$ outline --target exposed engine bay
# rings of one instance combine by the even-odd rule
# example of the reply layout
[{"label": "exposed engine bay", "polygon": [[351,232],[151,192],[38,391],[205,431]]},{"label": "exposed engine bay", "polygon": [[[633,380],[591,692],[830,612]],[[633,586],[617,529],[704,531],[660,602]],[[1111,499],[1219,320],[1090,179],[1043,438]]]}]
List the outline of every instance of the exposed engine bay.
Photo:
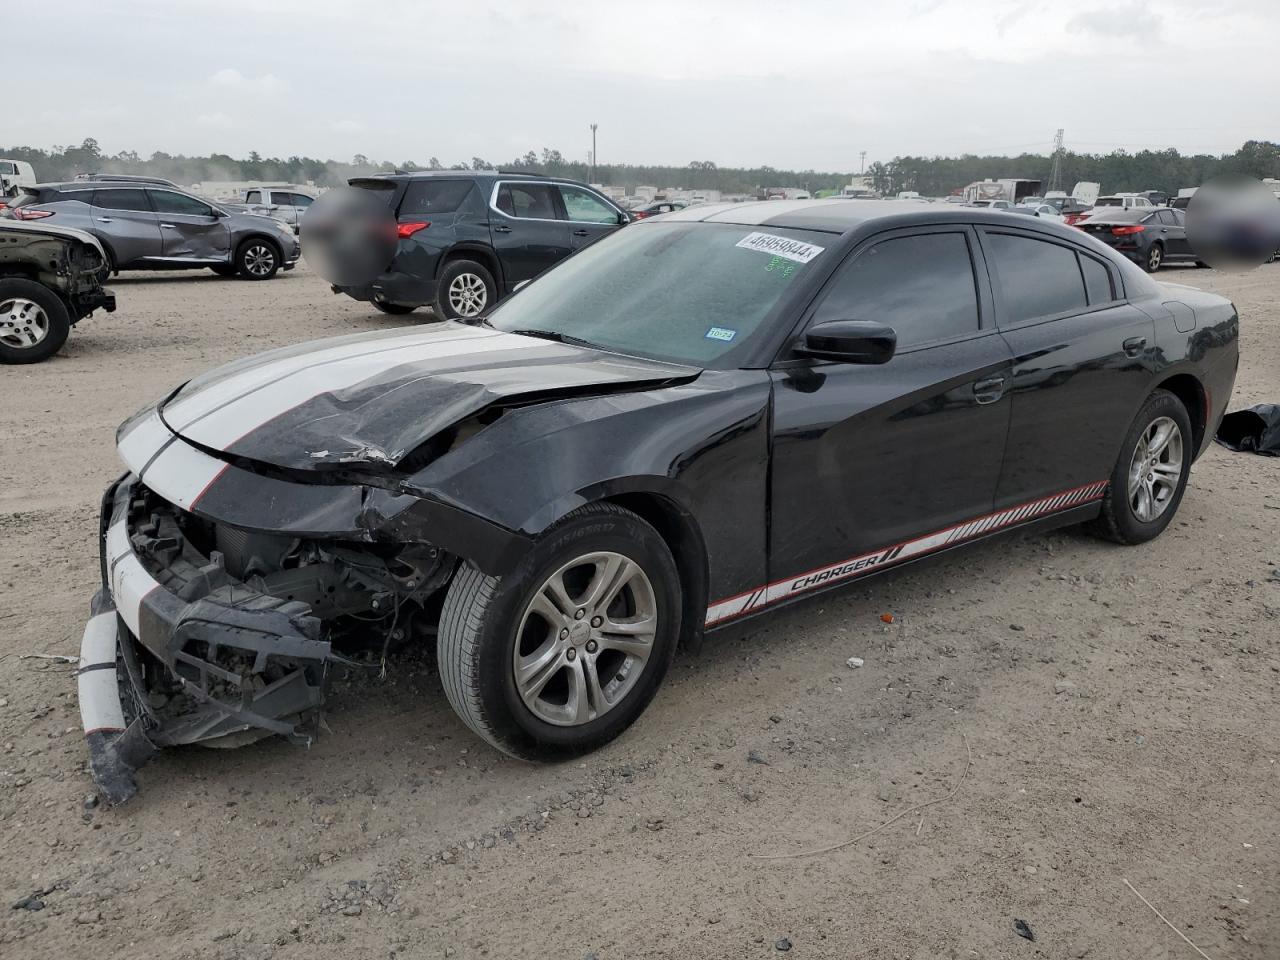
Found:
[{"label": "exposed engine bay", "polygon": [[[116,501],[134,557],[160,588],[154,596],[175,600],[167,608],[141,604],[139,617],[160,622],[140,625],[138,642],[121,630],[117,670],[123,718],[135,747],[142,736],[153,748],[196,743],[212,746],[237,746],[274,734],[305,745],[315,737],[324,703],[325,679],[334,662],[376,667],[393,647],[433,639],[439,610],[439,594],[457,560],[432,545],[322,541],[242,530],[211,522],[167,503],[139,483],[132,483]],[[133,792],[131,769],[119,784],[120,800]],[[150,754],[145,751],[128,765],[134,768]]]}]

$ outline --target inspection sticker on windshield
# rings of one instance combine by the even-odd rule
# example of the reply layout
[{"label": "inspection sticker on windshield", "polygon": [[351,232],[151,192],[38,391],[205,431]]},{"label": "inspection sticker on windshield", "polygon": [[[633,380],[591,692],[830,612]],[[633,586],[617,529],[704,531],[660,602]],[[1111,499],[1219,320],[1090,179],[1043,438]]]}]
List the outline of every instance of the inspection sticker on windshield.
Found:
[{"label": "inspection sticker on windshield", "polygon": [[738,242],[736,246],[786,258],[801,263],[807,263],[824,251],[823,247],[786,237],[759,232],[752,232]]},{"label": "inspection sticker on windshield", "polygon": [[705,338],[727,342],[732,341],[735,337],[737,331],[733,329],[716,327],[711,327],[705,335]]}]

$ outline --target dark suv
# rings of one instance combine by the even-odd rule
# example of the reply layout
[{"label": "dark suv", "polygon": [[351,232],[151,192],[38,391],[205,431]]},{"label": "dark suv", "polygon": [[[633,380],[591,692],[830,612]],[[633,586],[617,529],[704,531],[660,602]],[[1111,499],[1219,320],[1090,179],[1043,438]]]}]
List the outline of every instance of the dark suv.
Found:
[{"label": "dark suv", "polygon": [[383,193],[396,215],[399,244],[396,255],[384,272],[370,283],[356,286],[334,286],[334,290],[369,302],[385,313],[402,314],[430,304],[441,317],[453,319],[479,317],[501,298],[572,253],[631,221],[629,216],[602,195],[581,183],[531,174],[494,171],[438,171],[351,179],[351,186]]}]

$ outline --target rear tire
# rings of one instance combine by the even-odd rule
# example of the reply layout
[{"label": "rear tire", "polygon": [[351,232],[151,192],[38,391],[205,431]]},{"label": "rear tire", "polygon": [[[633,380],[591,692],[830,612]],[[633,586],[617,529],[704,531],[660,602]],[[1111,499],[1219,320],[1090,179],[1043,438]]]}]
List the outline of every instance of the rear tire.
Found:
[{"label": "rear tire", "polygon": [[[611,503],[594,503],[575,511],[542,536],[513,572],[500,578],[488,576],[464,561],[449,587],[441,614],[437,646],[441,681],[452,708],[475,733],[500,750],[519,759],[543,761],[566,759],[593,750],[620,735],[649,704],[674,657],[680,628],[681,594],[676,566],[661,536],[640,517]],[[603,600],[597,605],[591,599],[597,591]]]},{"label": "rear tire", "polygon": [[1100,516],[1090,524],[1091,532],[1117,543],[1130,545],[1144,543],[1158,536],[1174,518],[1184,493],[1194,455],[1192,426],[1187,410],[1176,396],[1164,390],[1156,390],[1139,411],[1126,436],[1112,474]]},{"label": "rear tire", "polygon": [[447,262],[441,271],[438,281],[434,310],[439,317],[455,320],[470,320],[486,314],[497,302],[497,290],[493,276],[485,266],[472,260],[459,259]]},{"label": "rear tire", "polygon": [[1143,266],[1147,273],[1156,273],[1164,262],[1164,250],[1160,243],[1154,243],[1149,249],[1144,261]]},{"label": "rear tire", "polygon": [[278,271],[282,259],[280,249],[269,241],[259,238],[252,238],[245,241],[238,247],[235,260],[236,271],[243,279],[256,281],[272,279]]},{"label": "rear tire", "polygon": [[411,313],[418,308],[416,305],[404,305],[386,302],[376,301],[372,301],[373,306],[382,313],[390,315],[406,315]]},{"label": "rear tire", "polygon": [[0,362],[11,364],[25,364],[43,361],[58,351],[68,338],[71,324],[69,312],[64,302],[52,291],[40,283],[22,278],[2,278],[0,282]]}]

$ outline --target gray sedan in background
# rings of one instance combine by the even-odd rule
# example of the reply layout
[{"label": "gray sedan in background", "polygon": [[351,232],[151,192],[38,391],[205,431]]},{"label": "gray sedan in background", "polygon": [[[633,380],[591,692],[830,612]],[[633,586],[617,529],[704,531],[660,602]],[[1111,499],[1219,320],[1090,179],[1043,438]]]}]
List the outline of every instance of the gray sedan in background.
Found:
[{"label": "gray sedan in background", "polygon": [[171,186],[134,181],[77,181],[24,187],[21,195],[0,212],[0,216],[27,221],[44,221],[89,232],[102,243],[114,272],[125,270],[186,269],[207,267],[222,275],[261,281],[273,277],[279,269],[291,270],[300,256],[300,246],[291,226],[269,217],[229,210]]}]

